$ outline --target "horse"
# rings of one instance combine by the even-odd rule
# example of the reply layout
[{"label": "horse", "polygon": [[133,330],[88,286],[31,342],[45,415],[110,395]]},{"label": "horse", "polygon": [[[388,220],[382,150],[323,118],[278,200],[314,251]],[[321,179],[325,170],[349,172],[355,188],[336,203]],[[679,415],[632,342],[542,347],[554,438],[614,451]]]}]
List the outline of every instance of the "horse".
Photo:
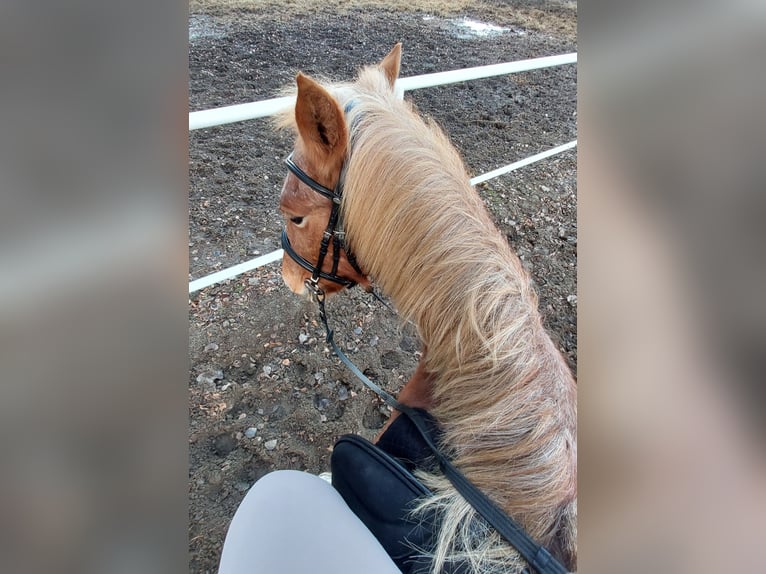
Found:
[{"label": "horse", "polygon": [[[460,471],[571,571],[576,571],[576,385],[573,375],[545,329],[538,308],[538,298],[530,278],[469,181],[464,163],[444,132],[395,93],[401,60],[401,44],[397,44],[379,64],[362,68],[354,82],[329,85],[298,72],[296,105],[278,120],[279,126],[292,128],[297,139],[289,161],[300,168],[287,174],[279,199],[290,250],[304,260],[302,265],[285,253],[281,273],[288,288],[297,294],[330,296],[355,283],[369,290],[373,283],[389,296],[403,320],[413,322],[423,345],[423,354],[414,374],[397,396],[402,404],[426,409],[443,428],[442,444]],[[434,511],[439,518],[438,542],[430,555],[433,573],[441,572],[452,559],[468,560],[472,572],[522,572],[528,565],[517,551],[494,532],[482,527],[479,515],[440,473],[420,473],[420,478],[433,494],[423,500],[416,511]],[[325,232],[332,217],[343,225],[331,242]],[[331,198],[342,185],[342,198]],[[315,274],[306,262],[317,261]]]}]

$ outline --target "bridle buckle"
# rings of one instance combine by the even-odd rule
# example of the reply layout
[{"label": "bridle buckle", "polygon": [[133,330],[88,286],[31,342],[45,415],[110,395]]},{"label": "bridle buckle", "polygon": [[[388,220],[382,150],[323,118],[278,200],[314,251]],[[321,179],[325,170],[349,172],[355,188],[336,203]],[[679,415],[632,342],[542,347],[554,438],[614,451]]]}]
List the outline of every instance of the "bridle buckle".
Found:
[{"label": "bridle buckle", "polygon": [[318,285],[319,279],[313,277],[305,280],[304,283],[305,287],[307,288],[318,303],[322,303],[326,297],[324,290]]}]

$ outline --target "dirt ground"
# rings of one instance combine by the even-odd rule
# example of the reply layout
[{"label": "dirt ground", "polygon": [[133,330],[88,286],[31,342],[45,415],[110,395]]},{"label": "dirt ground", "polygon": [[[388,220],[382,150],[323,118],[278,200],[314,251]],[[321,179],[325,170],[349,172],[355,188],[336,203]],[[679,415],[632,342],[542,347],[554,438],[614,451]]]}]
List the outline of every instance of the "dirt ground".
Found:
[{"label": "dirt ground", "polygon": [[[326,348],[315,307],[291,294],[281,281],[277,263],[190,295],[189,306],[189,430],[190,572],[215,573],[227,525],[248,488],[262,475],[274,469],[298,469],[316,473],[328,470],[330,452],[337,437],[350,432],[373,438],[389,413],[379,400],[361,386]],[[189,90],[191,111],[273,97],[301,71],[338,80],[351,79],[359,66],[379,61],[397,40],[403,42],[402,77],[576,51],[576,3],[523,1],[442,3],[434,1],[344,2],[260,2],[192,1],[189,23]],[[257,120],[191,132],[189,140],[189,222],[190,280],[277,249],[282,220],[277,209],[280,186],[286,173],[282,161],[293,147],[289,135],[275,132],[267,120]],[[566,66],[408,93],[421,112],[438,120],[461,152],[470,171],[476,175],[576,138],[576,67]],[[574,369],[577,361],[576,320],[577,291],[576,154],[570,151],[478,186],[497,224],[533,275],[547,327]],[[420,345],[414,332],[373,299],[356,289],[329,301],[328,311],[339,341],[360,368],[394,394],[417,365]],[[503,28],[476,32],[465,18]]]}]

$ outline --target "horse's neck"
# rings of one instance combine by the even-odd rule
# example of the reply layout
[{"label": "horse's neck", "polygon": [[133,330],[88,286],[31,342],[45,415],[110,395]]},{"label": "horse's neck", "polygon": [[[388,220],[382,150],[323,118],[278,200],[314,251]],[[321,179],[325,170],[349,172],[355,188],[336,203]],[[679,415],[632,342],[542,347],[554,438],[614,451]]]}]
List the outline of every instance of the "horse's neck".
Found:
[{"label": "horse's neck", "polygon": [[537,307],[538,300],[529,276],[496,226],[477,192],[470,186],[463,162],[445,135],[437,128],[427,125],[408,111],[391,108],[360,119],[346,176],[347,192],[344,205],[349,242],[363,268],[393,300],[403,318],[414,322],[429,350],[429,365],[438,365],[445,369],[488,373],[501,363],[506,372],[498,377],[529,377],[536,370],[547,371],[551,378],[572,377],[562,357],[544,330]]}]

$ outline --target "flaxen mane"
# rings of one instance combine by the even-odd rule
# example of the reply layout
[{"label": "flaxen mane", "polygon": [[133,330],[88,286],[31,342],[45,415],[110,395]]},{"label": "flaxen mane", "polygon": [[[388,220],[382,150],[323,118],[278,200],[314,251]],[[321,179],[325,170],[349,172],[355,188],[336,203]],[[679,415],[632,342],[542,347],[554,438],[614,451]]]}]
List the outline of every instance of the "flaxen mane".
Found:
[{"label": "flaxen mane", "polygon": [[[342,211],[349,242],[363,269],[393,301],[404,319],[413,321],[427,350],[423,365],[433,377],[433,414],[444,428],[444,445],[466,476],[523,526],[533,538],[550,549],[571,570],[576,569],[576,387],[570,371],[542,325],[537,296],[519,260],[495,226],[477,193],[472,188],[460,157],[440,128],[421,119],[408,104],[395,97],[381,68],[369,66],[352,86],[328,87],[346,111],[351,146],[346,161]],[[437,495],[423,502],[420,510],[436,510],[442,521],[438,547],[433,550],[433,572],[439,572],[453,559],[469,559],[476,572],[520,572],[527,563],[485,523],[442,476],[426,475],[422,478]]]}]

